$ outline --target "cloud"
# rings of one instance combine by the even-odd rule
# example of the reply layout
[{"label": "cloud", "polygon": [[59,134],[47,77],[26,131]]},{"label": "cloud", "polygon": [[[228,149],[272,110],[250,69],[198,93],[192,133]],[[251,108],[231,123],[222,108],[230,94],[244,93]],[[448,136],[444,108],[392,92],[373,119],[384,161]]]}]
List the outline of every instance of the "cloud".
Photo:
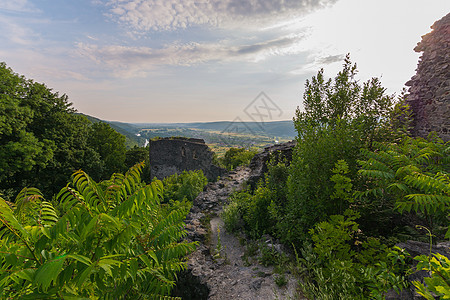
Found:
[{"label": "cloud", "polygon": [[334,3],[338,0],[254,0],[250,1],[234,0],[187,0],[183,1],[175,0],[111,0],[106,3],[109,17],[118,22],[126,25],[137,31],[145,31],[154,30],[158,31],[182,29],[199,25],[203,25],[226,28],[255,29],[285,20],[287,17],[291,18],[301,16],[312,11]]},{"label": "cloud", "polygon": [[263,60],[274,55],[285,55],[293,53],[303,38],[299,35],[292,35],[252,44],[236,45],[229,45],[227,41],[223,41],[207,43],[200,43],[194,42],[182,44],[178,43],[174,43],[158,49],[149,47],[136,47],[116,45],[104,46],[100,46],[92,44],[82,43],[77,43],[77,52],[81,55],[90,59],[101,65],[105,65],[109,68],[116,70],[118,76],[136,76],[143,75],[146,70],[153,69],[158,66],[168,65],[173,66],[190,66],[214,61],[219,62],[242,61],[251,62]]},{"label": "cloud", "polygon": [[13,18],[8,17],[4,16],[6,17],[0,18],[0,38],[4,41],[9,41],[13,43],[13,44],[17,44],[21,46],[27,46],[33,44],[37,36],[32,29],[29,28],[25,25],[18,22]]},{"label": "cloud", "polygon": [[29,12],[36,13],[41,11],[38,9],[31,3],[27,0],[13,0],[15,1],[7,0],[0,0],[0,11],[4,10],[5,11],[23,13],[31,13]]},{"label": "cloud", "polygon": [[340,54],[336,55],[330,55],[322,57],[318,56],[315,60],[316,65],[325,65],[337,62],[341,62],[344,61],[345,55],[346,54]]}]

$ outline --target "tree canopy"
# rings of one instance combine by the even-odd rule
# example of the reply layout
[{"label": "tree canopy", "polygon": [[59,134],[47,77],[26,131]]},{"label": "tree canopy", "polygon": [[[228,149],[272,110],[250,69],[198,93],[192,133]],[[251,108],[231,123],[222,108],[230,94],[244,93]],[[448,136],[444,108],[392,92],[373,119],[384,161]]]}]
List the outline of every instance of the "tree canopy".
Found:
[{"label": "tree canopy", "polygon": [[40,188],[49,196],[57,192],[56,187],[64,185],[73,172],[82,168],[91,174],[96,179],[104,178],[115,172],[124,170],[125,151],[124,138],[106,125],[93,125],[83,116],[75,114],[75,110],[65,94],[61,95],[43,84],[35,82],[17,74],[4,63],[0,63],[0,191],[7,196],[17,193],[23,186],[34,186]]}]

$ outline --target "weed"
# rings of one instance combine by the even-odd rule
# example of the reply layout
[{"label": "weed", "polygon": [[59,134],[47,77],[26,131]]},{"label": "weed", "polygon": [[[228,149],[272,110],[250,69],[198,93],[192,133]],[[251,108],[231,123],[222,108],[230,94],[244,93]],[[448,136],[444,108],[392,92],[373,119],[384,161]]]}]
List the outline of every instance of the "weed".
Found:
[{"label": "weed", "polygon": [[288,281],[285,275],[283,274],[281,275],[276,276],[275,275],[274,280],[278,287],[282,287],[286,285],[288,282]]}]

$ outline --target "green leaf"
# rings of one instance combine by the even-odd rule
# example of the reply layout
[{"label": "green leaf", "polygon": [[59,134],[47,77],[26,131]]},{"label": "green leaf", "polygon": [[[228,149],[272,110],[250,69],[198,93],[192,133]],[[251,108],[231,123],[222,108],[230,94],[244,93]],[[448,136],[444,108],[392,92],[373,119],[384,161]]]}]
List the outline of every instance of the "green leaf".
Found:
[{"label": "green leaf", "polygon": [[48,289],[52,281],[55,281],[61,271],[66,258],[66,256],[64,255],[55,259],[48,261],[39,267],[37,271],[35,276],[34,281],[38,286],[42,286],[42,288],[45,292]]},{"label": "green leaf", "polygon": [[92,264],[91,260],[87,257],[82,255],[74,254],[69,254],[65,257],[74,259],[88,266],[90,266]]}]

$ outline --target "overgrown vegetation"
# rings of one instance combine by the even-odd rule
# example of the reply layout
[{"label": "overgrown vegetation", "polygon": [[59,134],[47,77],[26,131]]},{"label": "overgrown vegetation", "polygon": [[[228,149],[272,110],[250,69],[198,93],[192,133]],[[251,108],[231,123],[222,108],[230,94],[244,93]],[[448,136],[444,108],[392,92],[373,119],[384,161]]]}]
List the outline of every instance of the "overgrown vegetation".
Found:
[{"label": "overgrown vegetation", "polygon": [[196,170],[194,171],[184,171],[180,174],[174,174],[163,179],[164,191],[163,198],[165,203],[171,200],[178,201],[188,200],[186,201],[192,202],[203,189],[208,182],[207,178],[204,175],[202,170]]},{"label": "overgrown vegetation", "polygon": [[176,278],[176,273],[186,267],[183,257],[193,250],[196,245],[179,240],[185,235],[183,221],[188,211],[185,207],[166,209],[159,203],[163,193],[163,186],[159,180],[145,186],[140,179],[142,164],[133,167],[124,175],[116,173],[108,180],[97,183],[82,171],[74,173],[72,182],[62,189],[52,202],[45,200],[37,189],[24,189],[17,197],[14,203],[9,203],[0,197],[0,219],[2,226],[0,233],[0,285],[2,296],[13,299],[25,297],[46,299],[81,298],[157,298],[169,295]]},{"label": "overgrown vegetation", "polygon": [[[382,299],[389,288],[399,291],[407,286],[406,276],[413,271],[408,267],[413,258],[394,244],[408,239],[435,240],[450,239],[450,145],[432,134],[426,139],[407,136],[412,116],[409,108],[388,95],[376,77],[362,84],[356,80],[357,69],[347,55],[342,69],[334,79],[325,79],[323,70],[306,83],[302,111],[298,108],[293,121],[297,132],[297,142],[291,163],[276,155],[269,161],[267,175],[253,188],[249,187],[232,195],[222,214],[226,230],[233,232],[243,231],[254,240],[247,243],[244,260],[247,265],[254,259],[265,265],[274,265],[279,271],[288,258],[258,240],[270,234],[291,247],[297,255],[296,271],[303,276],[301,287],[304,294],[313,299]],[[169,295],[178,271],[185,269],[184,256],[194,249],[195,244],[182,241],[184,235],[183,222],[195,198],[208,182],[202,171],[188,171],[146,184],[140,177],[148,178],[148,148],[126,149],[124,137],[104,123],[90,124],[86,118],[76,114],[66,95],[55,94],[48,88],[18,75],[0,63],[0,192],[4,195],[0,199],[0,288],[5,298],[160,298]],[[444,256],[431,252],[417,258],[417,270],[427,270],[431,276],[424,283],[413,282],[418,292],[428,299],[450,297],[449,260]],[[217,162],[230,170],[249,163],[257,151],[231,147]],[[280,287],[287,283],[282,271],[274,279]],[[65,184],[73,172],[72,181],[58,192],[57,188]],[[219,231],[218,254],[222,248]],[[429,232],[426,237],[420,229],[426,228]],[[132,167],[125,175],[118,173]]]},{"label": "overgrown vegetation", "polygon": [[232,147],[225,152],[224,156],[217,159],[216,162],[218,165],[223,167],[229,170],[233,170],[238,166],[247,166],[250,164],[251,160],[257,152],[257,149],[234,148]]},{"label": "overgrown vegetation", "polygon": [[[265,180],[261,180],[254,190],[248,189],[234,194],[229,205],[224,209],[223,216],[227,230],[235,231],[243,228],[250,237],[257,238],[268,233],[299,250],[298,268],[304,275],[302,290],[308,297],[316,299],[382,299],[385,292],[390,289],[400,290],[407,286],[405,279],[410,272],[408,265],[413,259],[399,248],[392,247],[396,242],[424,237],[422,232],[416,229],[415,225],[427,225],[438,239],[448,238],[450,191],[449,177],[450,167],[449,144],[433,136],[426,139],[408,137],[408,128],[412,117],[408,107],[386,94],[379,80],[374,78],[362,84],[355,80],[356,68],[347,55],[342,71],[333,79],[325,80],[322,69],[306,85],[303,101],[304,111],[297,110],[294,122],[298,135],[291,164],[273,159],[269,164]],[[447,287],[448,278],[447,271],[447,261],[438,256],[417,258],[422,262],[418,268],[434,271],[432,278],[426,281],[429,288],[416,284],[422,294],[427,296],[430,290],[438,295]]]},{"label": "overgrown vegetation", "polygon": [[[58,192],[59,187],[65,185],[74,171],[82,169],[89,173],[95,180],[108,179],[113,172],[125,172],[125,137],[115,131],[107,123],[97,123],[93,124],[84,116],[77,114],[68,99],[68,95],[60,95],[44,85],[14,73],[5,63],[0,63],[0,191],[6,199],[11,199],[25,186],[34,186],[42,190],[47,198]],[[134,161],[132,165],[138,162]]]}]

